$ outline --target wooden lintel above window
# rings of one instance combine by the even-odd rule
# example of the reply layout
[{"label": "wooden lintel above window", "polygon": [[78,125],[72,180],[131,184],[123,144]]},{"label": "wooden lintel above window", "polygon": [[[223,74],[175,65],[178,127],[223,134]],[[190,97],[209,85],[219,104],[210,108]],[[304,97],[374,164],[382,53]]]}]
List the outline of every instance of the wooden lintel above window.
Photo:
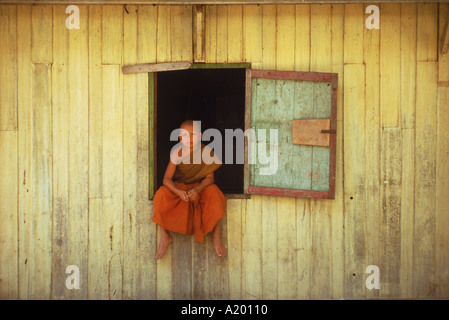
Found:
[{"label": "wooden lintel above window", "polygon": [[[190,5],[201,4],[207,5],[208,4],[212,5],[219,4],[311,4],[315,3],[319,4],[328,3],[373,3],[373,0],[183,0],[110,0],[106,1],[94,0],[78,0],[74,2],[78,5],[89,4],[156,4]],[[0,4],[65,4],[69,5],[74,3],[72,0],[19,0],[15,1],[7,0],[0,0]],[[418,2],[422,2],[422,0],[376,0],[375,3],[385,3]],[[442,2],[437,0],[426,0],[426,2]]]},{"label": "wooden lintel above window", "polygon": [[157,63],[148,63],[133,65],[126,65],[122,67],[122,71],[124,74],[139,73],[157,72],[168,71],[182,70],[189,69],[192,63],[185,61],[180,62]]}]

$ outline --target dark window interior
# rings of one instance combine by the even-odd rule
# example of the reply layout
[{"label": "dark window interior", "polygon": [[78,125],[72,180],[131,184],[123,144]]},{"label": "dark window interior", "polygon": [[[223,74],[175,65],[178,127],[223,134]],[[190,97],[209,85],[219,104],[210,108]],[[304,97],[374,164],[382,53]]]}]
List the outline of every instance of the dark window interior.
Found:
[{"label": "dark window interior", "polygon": [[[156,126],[157,130],[156,153],[157,171],[156,169],[157,189],[162,185],[163,178],[169,159],[170,150],[178,142],[170,140],[170,133],[180,125],[185,119],[200,120],[202,133],[209,128],[216,128],[222,133],[222,162],[225,158],[225,129],[234,129],[239,128],[244,130],[245,98],[245,69],[236,68],[234,69],[194,69],[164,72],[157,73],[157,79]],[[235,148],[236,144],[233,140],[234,158],[233,164],[223,164],[215,173],[215,182],[224,194],[243,194],[243,164],[236,164]],[[213,141],[202,141],[206,146]]]}]

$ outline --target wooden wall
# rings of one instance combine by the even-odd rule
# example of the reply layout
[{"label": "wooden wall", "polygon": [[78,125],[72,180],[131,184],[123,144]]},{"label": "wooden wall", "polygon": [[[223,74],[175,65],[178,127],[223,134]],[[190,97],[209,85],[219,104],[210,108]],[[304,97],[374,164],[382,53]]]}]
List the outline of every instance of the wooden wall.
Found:
[{"label": "wooden wall", "polygon": [[[68,16],[63,5],[0,5],[0,299],[249,299],[389,298],[449,298],[449,161],[449,55],[439,55],[439,38],[449,14],[449,5],[441,3],[380,4],[381,30],[367,30],[364,4],[312,5],[206,6],[205,62],[251,62],[254,69],[267,69],[331,72],[339,73],[337,147],[336,200],[323,200],[262,196],[228,200],[223,232],[228,252],[227,259],[218,259],[209,238],[203,243],[195,243],[191,237],[177,235],[162,261],[153,259],[159,235],[152,221],[152,203],[146,199],[149,191],[149,142],[148,81],[147,74],[123,75],[120,66],[135,63],[193,60],[192,6],[80,6],[80,29],[67,30],[65,23]],[[380,268],[380,290],[365,288],[366,269],[371,264]],[[68,265],[78,265],[80,272],[80,289],[68,290],[65,286]]]}]

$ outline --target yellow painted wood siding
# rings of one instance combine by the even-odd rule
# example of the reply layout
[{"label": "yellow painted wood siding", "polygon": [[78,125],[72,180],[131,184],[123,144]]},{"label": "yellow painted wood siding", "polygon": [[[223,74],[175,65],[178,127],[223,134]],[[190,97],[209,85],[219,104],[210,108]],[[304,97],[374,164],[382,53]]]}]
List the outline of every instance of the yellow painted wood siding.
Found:
[{"label": "yellow painted wood siding", "polygon": [[[261,196],[228,200],[222,232],[228,251],[227,259],[218,259],[208,236],[204,243],[197,243],[190,237],[176,235],[163,260],[154,260],[160,232],[151,221],[153,203],[147,199],[150,189],[149,153],[153,150],[148,104],[149,80],[147,74],[122,75],[121,66],[128,64],[174,61],[193,61],[193,6],[148,6],[142,5],[80,6],[80,30],[65,28],[65,5],[0,5],[0,242],[0,299],[215,299],[418,298],[449,298],[449,201],[448,168],[449,138],[449,54],[439,54],[439,40],[449,9],[446,3],[380,4],[380,30],[365,28],[366,4],[243,5],[205,6],[204,62],[211,63],[251,62],[254,69],[338,72],[336,199],[326,200]],[[80,268],[80,290],[69,290],[65,287],[66,267],[73,264]],[[380,290],[365,288],[366,269],[370,264],[380,267]]]}]

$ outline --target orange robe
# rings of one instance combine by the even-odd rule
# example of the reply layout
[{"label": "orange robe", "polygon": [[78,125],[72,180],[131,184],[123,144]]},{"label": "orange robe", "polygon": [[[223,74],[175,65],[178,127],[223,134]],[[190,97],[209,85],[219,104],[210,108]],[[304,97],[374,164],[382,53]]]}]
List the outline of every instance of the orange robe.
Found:
[{"label": "orange robe", "polygon": [[[220,190],[215,184],[211,184],[202,190],[198,199],[194,201],[183,201],[167,187],[161,186],[157,191],[153,200],[154,207],[152,221],[167,230],[187,235],[195,234],[195,240],[199,242],[204,241],[204,236],[208,233],[213,230],[218,221],[225,216],[226,198]],[[179,189],[188,191],[199,184],[209,173],[213,172],[221,166],[221,163],[205,164],[202,159],[200,164],[193,164],[193,151],[190,155],[190,164],[179,163],[176,168],[173,179],[175,186]],[[201,144],[201,152],[204,150],[205,146]]]}]

